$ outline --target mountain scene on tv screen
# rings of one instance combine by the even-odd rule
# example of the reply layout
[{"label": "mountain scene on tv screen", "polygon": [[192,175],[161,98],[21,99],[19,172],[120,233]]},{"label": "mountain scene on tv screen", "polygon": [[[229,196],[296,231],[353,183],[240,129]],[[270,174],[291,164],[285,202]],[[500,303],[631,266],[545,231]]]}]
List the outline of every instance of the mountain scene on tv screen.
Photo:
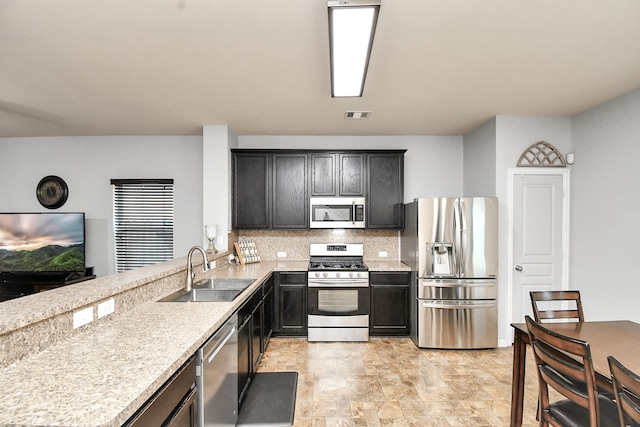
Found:
[{"label": "mountain scene on tv screen", "polygon": [[84,252],[82,244],[69,246],[49,245],[33,250],[11,251],[0,249],[0,271],[11,272],[75,272],[84,270],[84,261],[83,256]]}]

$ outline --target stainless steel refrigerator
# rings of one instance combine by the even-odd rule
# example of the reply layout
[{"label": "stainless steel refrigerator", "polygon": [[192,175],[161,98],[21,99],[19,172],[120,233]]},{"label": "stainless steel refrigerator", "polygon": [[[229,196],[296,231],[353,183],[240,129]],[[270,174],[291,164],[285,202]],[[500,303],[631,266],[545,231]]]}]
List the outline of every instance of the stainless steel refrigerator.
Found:
[{"label": "stainless steel refrigerator", "polygon": [[411,305],[411,337],[418,347],[427,348],[460,349],[488,348],[497,347],[497,312],[498,224],[497,220],[498,204],[497,198],[478,198],[457,197],[453,198],[419,198],[405,205],[404,229],[401,234],[401,260],[412,268]]}]

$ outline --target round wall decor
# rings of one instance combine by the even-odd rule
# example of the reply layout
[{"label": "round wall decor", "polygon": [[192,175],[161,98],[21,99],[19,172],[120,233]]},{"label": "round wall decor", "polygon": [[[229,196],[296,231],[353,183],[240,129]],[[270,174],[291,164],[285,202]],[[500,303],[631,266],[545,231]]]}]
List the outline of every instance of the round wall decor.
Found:
[{"label": "round wall decor", "polygon": [[50,175],[41,179],[37,186],[36,195],[39,202],[42,206],[48,209],[56,209],[64,205],[68,197],[68,187],[65,181],[58,176]]}]

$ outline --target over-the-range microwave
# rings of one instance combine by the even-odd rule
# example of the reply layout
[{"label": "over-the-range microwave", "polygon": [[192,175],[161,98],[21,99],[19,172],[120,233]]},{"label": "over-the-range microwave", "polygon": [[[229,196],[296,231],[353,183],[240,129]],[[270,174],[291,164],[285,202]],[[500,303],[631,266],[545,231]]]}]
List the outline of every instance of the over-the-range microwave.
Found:
[{"label": "over-the-range microwave", "polygon": [[365,197],[310,197],[310,228],[365,228]]}]

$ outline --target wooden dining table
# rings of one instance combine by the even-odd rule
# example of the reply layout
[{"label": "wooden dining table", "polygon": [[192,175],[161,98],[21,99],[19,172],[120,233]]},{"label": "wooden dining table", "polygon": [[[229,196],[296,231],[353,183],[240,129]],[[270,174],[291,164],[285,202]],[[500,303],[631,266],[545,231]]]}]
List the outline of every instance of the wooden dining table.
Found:
[{"label": "wooden dining table", "polygon": [[[630,321],[599,321],[595,322],[544,323],[545,327],[561,334],[589,342],[590,346],[594,370],[603,376],[610,377],[607,356],[612,355],[628,368],[634,372],[640,373],[640,324]],[[513,323],[514,332],[512,390],[510,424],[512,426],[521,426],[523,417],[524,389],[526,358],[526,347],[531,344],[525,323]]]}]

